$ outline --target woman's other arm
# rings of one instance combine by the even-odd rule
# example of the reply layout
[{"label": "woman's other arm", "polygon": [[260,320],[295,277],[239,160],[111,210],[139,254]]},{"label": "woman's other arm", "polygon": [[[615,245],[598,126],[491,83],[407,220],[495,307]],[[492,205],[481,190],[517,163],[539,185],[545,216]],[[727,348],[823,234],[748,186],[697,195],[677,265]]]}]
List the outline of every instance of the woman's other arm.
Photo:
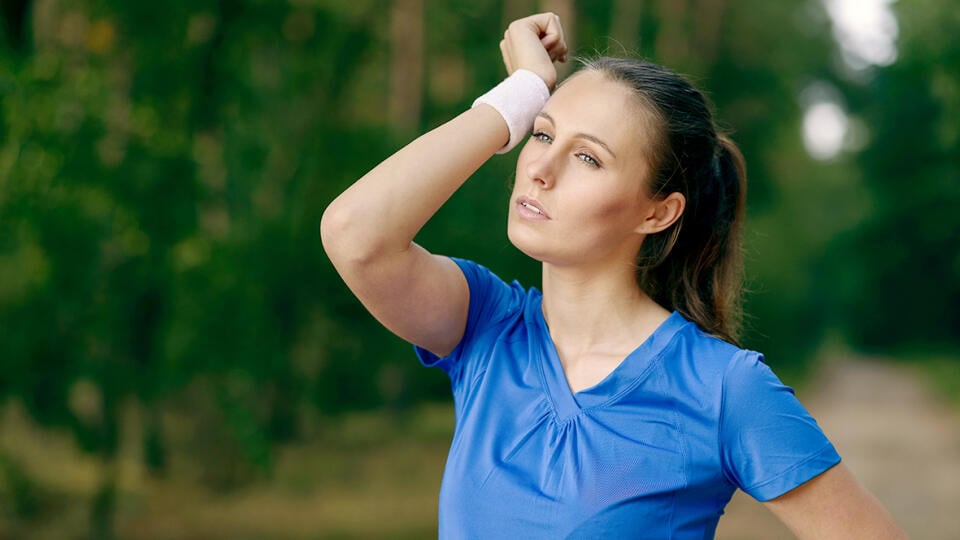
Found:
[{"label": "woman's other arm", "polygon": [[877,499],[864,488],[842,462],[809,481],[781,496],[764,503],[793,533],[800,540],[814,539],[821,540],[902,540],[908,537]]}]

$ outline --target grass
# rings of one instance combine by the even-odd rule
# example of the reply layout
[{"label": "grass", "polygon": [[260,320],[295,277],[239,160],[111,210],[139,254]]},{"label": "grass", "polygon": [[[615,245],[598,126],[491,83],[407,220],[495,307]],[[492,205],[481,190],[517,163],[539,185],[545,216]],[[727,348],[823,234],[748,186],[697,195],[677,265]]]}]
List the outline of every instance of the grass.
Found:
[{"label": "grass", "polygon": [[[162,479],[151,478],[138,464],[136,448],[125,447],[121,454],[116,524],[118,537],[133,540],[258,539],[341,539],[388,538],[436,538],[437,496],[453,426],[452,406],[432,404],[423,406],[400,418],[381,412],[355,413],[331,422],[324,431],[307,442],[278,447],[270,476],[226,493],[209,489],[186,474],[172,474]],[[39,513],[32,520],[15,520],[8,512],[0,511],[0,538],[72,539],[85,537],[87,508],[97,486],[99,466],[92,458],[79,452],[66,434],[38,429],[16,405],[5,410],[0,428],[0,448],[35,484],[42,501]],[[5,508],[10,493],[0,492],[0,509]],[[190,457],[179,455],[180,462]]]}]

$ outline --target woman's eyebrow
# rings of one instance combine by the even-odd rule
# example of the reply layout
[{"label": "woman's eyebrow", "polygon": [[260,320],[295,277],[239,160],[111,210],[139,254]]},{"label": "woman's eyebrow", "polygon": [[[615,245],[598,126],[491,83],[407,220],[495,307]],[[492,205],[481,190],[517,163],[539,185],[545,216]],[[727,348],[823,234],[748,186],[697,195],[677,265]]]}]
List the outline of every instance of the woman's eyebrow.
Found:
[{"label": "woman's eyebrow", "polygon": [[[612,157],[617,158],[616,154],[612,150],[606,143],[596,136],[581,132],[572,135],[576,138],[582,138],[594,142],[604,148]],[[555,122],[552,116],[550,116],[546,111],[542,111],[537,115],[548,121],[551,125],[555,126]]]}]

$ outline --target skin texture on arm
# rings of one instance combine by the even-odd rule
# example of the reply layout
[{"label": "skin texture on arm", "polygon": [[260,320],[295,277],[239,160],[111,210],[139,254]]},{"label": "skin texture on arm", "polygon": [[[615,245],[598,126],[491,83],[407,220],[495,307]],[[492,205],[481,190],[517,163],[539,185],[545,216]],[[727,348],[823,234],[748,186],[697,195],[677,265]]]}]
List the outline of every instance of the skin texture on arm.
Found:
[{"label": "skin texture on arm", "polygon": [[[328,256],[347,285],[370,312],[386,327],[400,337],[441,356],[450,353],[462,337],[466,323],[469,295],[466,280],[454,262],[447,257],[435,256],[413,242],[415,235],[453,193],[511,137],[506,124],[497,111],[487,104],[471,109],[413,141],[371,170],[332,202],[324,212],[320,227],[321,238]],[[551,62],[567,53],[557,15],[539,14],[512,22],[500,47],[509,72],[525,67],[539,75],[551,89],[556,81],[556,71]]]},{"label": "skin texture on arm", "polygon": [[379,321],[400,337],[437,354],[450,353],[462,335],[467,315],[468,295],[466,281],[452,260],[432,255],[413,241],[414,236],[456,189],[510,137],[501,115],[489,106],[481,106],[467,111],[415,140],[371,170],[332,202],[323,213],[320,228],[322,242],[331,261],[352,292]]},{"label": "skin texture on arm", "polygon": [[877,499],[860,484],[844,464],[841,463],[793,490],[763,504],[772,512],[801,540],[902,540],[908,537]]}]

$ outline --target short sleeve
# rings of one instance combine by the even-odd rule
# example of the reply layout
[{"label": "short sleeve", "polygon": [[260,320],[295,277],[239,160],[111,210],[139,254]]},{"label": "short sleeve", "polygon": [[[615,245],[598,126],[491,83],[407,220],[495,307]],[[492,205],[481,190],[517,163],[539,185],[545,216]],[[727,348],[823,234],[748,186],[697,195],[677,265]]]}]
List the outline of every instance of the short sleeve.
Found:
[{"label": "short sleeve", "polygon": [[811,416],[796,398],[792,389],[782,383],[764,362],[760,354],[750,351],[739,351],[732,360],[724,376],[720,428],[721,457],[724,473],[731,482],[759,501],[766,501],[777,497],[799,486],[840,462],[838,453]]},{"label": "short sleeve", "polygon": [[451,353],[442,358],[425,349],[414,346],[420,362],[427,367],[439,367],[453,377],[453,371],[461,364],[457,361],[464,355],[464,351],[490,328],[495,326],[504,319],[522,310],[525,293],[518,282],[508,284],[487,268],[472,261],[456,258],[450,258],[459,266],[467,281],[470,296],[467,321],[464,334],[457,346]]}]

